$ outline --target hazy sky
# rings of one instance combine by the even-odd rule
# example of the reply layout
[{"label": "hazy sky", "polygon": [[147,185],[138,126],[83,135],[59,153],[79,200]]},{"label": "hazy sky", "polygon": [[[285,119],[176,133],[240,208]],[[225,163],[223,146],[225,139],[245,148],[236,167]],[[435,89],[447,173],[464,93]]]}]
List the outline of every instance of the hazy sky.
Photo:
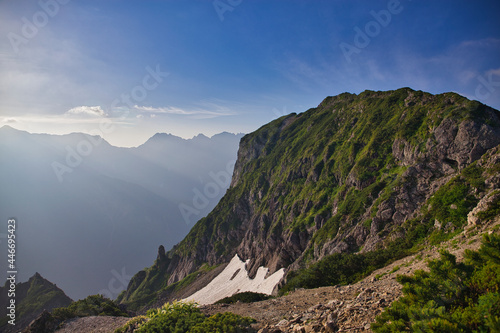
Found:
[{"label": "hazy sky", "polygon": [[201,1],[27,0],[0,0],[0,126],[5,124],[32,132],[64,133],[79,131],[101,134],[114,145],[131,146],[140,144],[157,132],[167,132],[187,138],[199,133],[210,135],[223,131],[250,132],[284,113],[301,112],[316,106],[327,96],[347,92],[358,93],[365,90],[387,90],[405,87],[437,93],[454,91],[500,109],[500,1],[421,1],[413,0],[359,1],[345,0],[311,1],[229,0]]}]

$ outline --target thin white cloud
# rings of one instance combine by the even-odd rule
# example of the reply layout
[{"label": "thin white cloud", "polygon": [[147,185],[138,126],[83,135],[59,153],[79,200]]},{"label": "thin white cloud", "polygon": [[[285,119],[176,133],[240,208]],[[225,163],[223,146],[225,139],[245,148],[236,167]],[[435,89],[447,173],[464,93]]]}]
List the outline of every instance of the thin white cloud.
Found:
[{"label": "thin white cloud", "polygon": [[471,48],[478,47],[487,47],[496,46],[500,45],[500,39],[496,38],[485,38],[483,39],[473,40],[469,40],[461,42],[458,47],[461,48],[468,48],[473,47]]},{"label": "thin white cloud", "polygon": [[97,117],[69,117],[65,114],[66,115],[25,115],[13,117],[0,117],[0,122],[6,123],[8,122],[22,124],[38,124],[61,125],[71,125],[94,124],[99,125],[102,121],[106,121],[111,123],[115,125],[126,126],[130,125],[135,123],[130,119],[109,118]]},{"label": "thin white cloud", "polygon": [[106,116],[105,112],[104,112],[100,106],[79,106],[73,108],[69,110],[64,114],[69,115],[81,115],[85,116],[102,117]]},{"label": "thin white cloud", "polygon": [[172,106],[162,107],[143,106],[135,105],[134,108],[140,112],[147,113],[152,117],[155,115],[164,114],[176,115],[189,116],[193,118],[213,118],[217,117],[234,115],[234,112],[231,112],[229,108],[210,101],[202,101],[197,104],[201,106],[198,108],[188,109],[184,109]]},{"label": "thin white cloud", "polygon": [[[429,88],[424,90],[435,92],[454,91],[470,99],[475,99],[498,108],[498,104],[500,100],[500,90],[492,86],[484,87],[484,82],[488,81],[487,85],[491,84],[494,86],[498,80],[500,72],[497,59],[493,56],[499,53],[500,49],[500,39],[496,38],[483,38],[485,39],[467,40],[451,45],[443,51],[432,56],[426,57],[420,55],[400,54],[399,61],[401,65],[398,69],[398,73],[404,72],[407,68],[408,60],[413,59],[413,66],[410,71],[406,71],[407,75],[414,78],[418,75],[423,80],[427,80]],[[478,89],[484,92],[484,96],[479,96],[477,93]],[[494,91],[488,90],[494,88]]]},{"label": "thin white cloud", "polygon": [[149,106],[141,106],[135,105],[134,108],[139,111],[148,113],[161,114],[171,114],[188,115],[193,114],[193,112],[189,112],[175,107],[159,107],[157,108]]},{"label": "thin white cloud", "polygon": [[363,50],[351,64],[346,64],[344,58],[333,52],[330,59],[328,53],[316,54],[314,60],[308,60],[288,54],[276,61],[277,68],[290,82],[307,92],[314,93],[318,91],[325,91],[329,94],[345,91],[356,92],[368,89],[384,90],[407,86],[432,92],[440,92],[459,89],[463,95],[465,91],[473,92],[478,83],[477,79],[480,75],[487,76],[491,75],[497,76],[496,66],[485,70],[484,65],[492,61],[491,54],[497,54],[500,47],[500,39],[494,38],[462,41],[434,54],[425,55],[406,45],[394,45],[390,52],[381,53],[377,48],[368,48]]},{"label": "thin white cloud", "polygon": [[227,106],[230,102],[218,99],[212,99],[208,100],[203,100],[195,104],[199,105],[198,111],[201,113],[196,118],[211,118],[215,116],[229,116],[237,114],[233,110],[237,108],[237,104],[231,104],[231,107]]}]

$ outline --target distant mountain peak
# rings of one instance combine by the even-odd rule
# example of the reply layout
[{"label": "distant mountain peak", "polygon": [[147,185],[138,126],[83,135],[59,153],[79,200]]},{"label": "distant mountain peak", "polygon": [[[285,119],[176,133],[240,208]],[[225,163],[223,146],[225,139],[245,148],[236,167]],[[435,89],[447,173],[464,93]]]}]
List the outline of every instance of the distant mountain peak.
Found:
[{"label": "distant mountain peak", "polygon": [[222,132],[214,135],[210,138],[212,139],[220,137],[237,136],[243,136],[246,134],[244,133],[233,133],[225,131]]},{"label": "distant mountain peak", "polygon": [[184,139],[180,137],[174,135],[170,133],[156,133],[145,142],[145,144],[149,142],[155,142],[174,141],[183,141]]},{"label": "distant mountain peak", "polygon": [[237,134],[224,131],[225,132],[217,133],[210,137],[202,133],[197,134],[190,139],[185,139],[181,137],[174,135],[170,133],[156,133],[151,137],[143,144],[138,147],[143,146],[155,143],[176,142],[176,143],[183,142],[207,142],[211,140],[229,137],[242,137],[245,133],[237,133]]},{"label": "distant mountain peak", "polygon": [[[19,314],[16,319],[15,329],[5,322],[0,324],[0,332],[19,332],[45,310],[50,311],[55,308],[64,307],[72,303],[72,299],[67,296],[64,292],[53,283],[45,279],[37,272],[26,282],[21,282],[16,284],[16,308]],[[0,307],[5,308],[10,301],[6,291],[9,287],[0,287]]]},{"label": "distant mountain peak", "polygon": [[28,132],[23,130],[19,130],[9,125],[5,125],[1,127],[0,128],[0,133],[28,133]]},{"label": "distant mountain peak", "polygon": [[151,139],[155,138],[155,139],[172,138],[180,138],[170,133],[166,133],[162,132],[163,133],[157,133],[152,136]]},{"label": "distant mountain peak", "polygon": [[205,135],[201,133],[197,135],[192,138],[191,140],[196,141],[200,141],[204,140],[202,141],[210,140],[210,138]]}]

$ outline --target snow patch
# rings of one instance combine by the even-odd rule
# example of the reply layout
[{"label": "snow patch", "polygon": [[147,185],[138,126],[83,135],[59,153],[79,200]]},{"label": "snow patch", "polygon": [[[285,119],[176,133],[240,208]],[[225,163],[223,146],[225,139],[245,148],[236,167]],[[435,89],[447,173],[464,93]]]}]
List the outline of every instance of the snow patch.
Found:
[{"label": "snow patch", "polygon": [[186,301],[195,301],[202,305],[211,304],[223,298],[231,296],[236,293],[246,292],[248,291],[262,293],[270,295],[275,287],[284,276],[284,269],[282,268],[267,278],[264,278],[270,269],[260,266],[254,279],[250,279],[245,265],[251,260],[249,259],[245,262],[235,255],[225,269],[206,286],[200,290],[183,300]]}]

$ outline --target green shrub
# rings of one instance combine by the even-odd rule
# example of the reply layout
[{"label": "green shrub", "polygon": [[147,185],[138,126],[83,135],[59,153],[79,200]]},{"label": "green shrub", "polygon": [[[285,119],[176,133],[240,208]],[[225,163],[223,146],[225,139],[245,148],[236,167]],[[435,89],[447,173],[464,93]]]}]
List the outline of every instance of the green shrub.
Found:
[{"label": "green shrub", "polygon": [[217,304],[230,304],[235,303],[239,301],[245,303],[249,303],[261,301],[265,300],[270,298],[271,296],[265,294],[252,292],[241,292],[243,293],[238,293],[233,295],[229,297],[226,297],[214,303]]},{"label": "green shrub", "polygon": [[139,333],[198,333],[211,332],[230,333],[245,332],[249,330],[249,326],[254,320],[248,317],[243,317],[228,312],[207,317],[201,312],[196,303],[191,302],[187,303],[181,302],[175,302],[171,304],[166,304],[160,308],[148,311],[146,316],[141,316],[134,318],[121,327],[115,330],[115,333],[122,333],[131,331]]},{"label": "green shrub", "polygon": [[121,310],[118,305],[111,300],[106,298],[101,295],[91,295],[84,299],[71,303],[68,307],[57,308],[52,311],[52,315],[57,319],[64,320],[77,317],[96,316],[121,316],[128,317],[128,314]]},{"label": "green shrub", "polygon": [[398,280],[403,286],[403,297],[396,301],[380,315],[376,318],[376,322],[372,324],[372,329],[377,332],[500,332],[500,237],[496,235],[486,235],[483,240],[481,248],[477,251],[466,251],[464,263],[457,263],[455,256],[445,251],[441,252],[441,258],[428,263],[429,271],[418,270],[413,276],[398,276]]},{"label": "green shrub", "polygon": [[430,216],[431,216],[439,221],[444,225],[449,222],[453,223],[455,226],[460,227],[467,223],[467,213],[480,201],[471,194],[471,187],[462,177],[458,176],[441,187],[428,202],[432,205],[429,210]]},{"label": "green shrub", "polygon": [[352,284],[371,274],[374,270],[385,266],[395,260],[402,258],[408,254],[407,247],[399,242],[394,242],[384,249],[363,253],[335,253],[326,257],[306,268],[295,271],[289,273],[286,284],[280,289],[279,294],[282,295],[297,288],[314,288],[341,284],[342,285]]},{"label": "green shrub", "polygon": [[470,185],[478,189],[483,190],[485,186],[485,180],[482,174],[484,170],[481,167],[477,166],[477,163],[472,163],[472,164],[465,168],[461,173],[462,175]]},{"label": "green shrub", "polygon": [[167,304],[158,309],[148,311],[147,316],[151,319],[139,328],[136,332],[141,333],[170,332],[187,332],[194,326],[201,323],[205,320],[205,316],[201,312],[194,303],[187,303],[175,302],[172,304]]},{"label": "green shrub", "polygon": [[255,321],[251,318],[247,317],[242,317],[238,315],[228,312],[225,313],[218,313],[208,318],[201,323],[193,327],[189,332],[192,333],[204,333],[209,332],[232,333],[247,332],[249,325]]}]

